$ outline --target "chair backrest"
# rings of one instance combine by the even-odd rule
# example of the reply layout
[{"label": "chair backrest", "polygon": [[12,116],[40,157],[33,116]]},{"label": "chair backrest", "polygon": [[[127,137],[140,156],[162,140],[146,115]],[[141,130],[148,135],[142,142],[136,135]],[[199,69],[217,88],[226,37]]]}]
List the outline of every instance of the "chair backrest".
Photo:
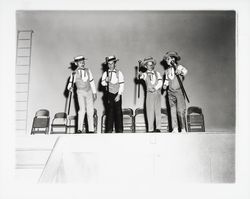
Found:
[{"label": "chair backrest", "polygon": [[37,111],[35,115],[37,117],[42,117],[40,116],[49,117],[49,111],[46,109],[41,109]]},{"label": "chair backrest", "polygon": [[188,116],[189,115],[193,113],[202,114],[202,109],[201,108],[196,106],[191,106],[193,107],[189,107],[187,111]]},{"label": "chair backrest", "polygon": [[55,114],[54,119],[57,118],[65,118],[66,119],[67,118],[67,114],[64,112],[59,112]]},{"label": "chair backrest", "polygon": [[135,111],[135,116],[139,114],[144,114],[144,109],[142,108],[137,108]]},{"label": "chair backrest", "polygon": [[37,111],[34,118],[33,117],[33,122],[31,132],[31,134],[43,133],[48,134],[49,130],[50,119],[49,115],[49,111],[46,109],[41,109]]},{"label": "chair backrest", "polygon": [[133,110],[130,108],[124,108],[122,109],[123,117],[123,132],[134,132],[134,123]]},{"label": "chair backrest", "polygon": [[49,118],[43,118],[35,117],[33,121],[32,129],[33,128],[45,128],[49,127]]},{"label": "chair backrest", "polygon": [[161,108],[161,114],[163,114],[167,115],[167,108]]},{"label": "chair backrest", "polygon": [[201,108],[196,106],[191,106],[193,107],[189,107],[187,113],[187,121],[188,131],[191,132],[205,132],[205,123],[203,113]]},{"label": "chair backrest", "polygon": [[131,118],[133,115],[133,110],[130,108],[123,108],[122,111],[123,115],[129,115]]}]

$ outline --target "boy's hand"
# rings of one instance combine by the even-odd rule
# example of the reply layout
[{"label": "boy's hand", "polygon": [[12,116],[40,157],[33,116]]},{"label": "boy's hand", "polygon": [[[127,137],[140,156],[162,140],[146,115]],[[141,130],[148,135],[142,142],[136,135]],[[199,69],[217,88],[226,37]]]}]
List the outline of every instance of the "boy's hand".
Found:
[{"label": "boy's hand", "polygon": [[150,93],[151,92],[155,92],[157,90],[153,87],[152,87],[148,89]]},{"label": "boy's hand", "polygon": [[115,98],[115,102],[118,102],[120,99],[120,94],[118,94]]},{"label": "boy's hand", "polygon": [[67,90],[69,90],[69,92],[73,92],[73,87],[71,87]]},{"label": "boy's hand", "polygon": [[110,80],[110,78],[108,77],[106,77],[105,81],[108,83]]},{"label": "boy's hand", "polygon": [[178,75],[182,74],[181,73],[181,70],[180,69],[176,69],[175,73]]}]

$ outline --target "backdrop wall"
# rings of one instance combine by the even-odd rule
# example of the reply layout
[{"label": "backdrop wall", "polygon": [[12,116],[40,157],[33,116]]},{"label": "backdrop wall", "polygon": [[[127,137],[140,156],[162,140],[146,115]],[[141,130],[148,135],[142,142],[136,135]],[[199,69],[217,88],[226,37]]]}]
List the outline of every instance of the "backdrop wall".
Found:
[{"label": "backdrop wall", "polygon": [[[92,71],[97,87],[102,74],[102,64],[107,56],[115,54],[120,60],[116,65],[125,75],[125,90],[123,96],[123,107],[130,107],[134,109],[143,106],[143,93],[140,99],[134,100],[135,95],[134,88],[135,67],[138,63],[138,60],[148,56],[153,56],[157,61],[156,69],[163,74],[164,70],[160,63],[165,52],[172,50],[178,51],[182,59],[180,63],[188,68],[189,72],[184,85],[191,102],[186,106],[199,106],[203,109],[207,131],[235,131],[235,100],[236,96],[235,81],[235,11],[115,11],[16,11],[17,30],[30,29],[34,30],[33,38],[31,67],[28,122],[28,129],[30,129],[35,112],[41,108],[49,108],[52,118],[56,112],[64,111],[66,99],[64,93],[67,80],[72,71],[68,67],[74,56],[82,54],[88,58],[86,64]],[[95,104],[100,118],[103,111],[102,92],[98,92],[98,98]],[[162,96],[162,107],[166,107],[165,92]],[[74,107],[70,113],[75,114]]]}]

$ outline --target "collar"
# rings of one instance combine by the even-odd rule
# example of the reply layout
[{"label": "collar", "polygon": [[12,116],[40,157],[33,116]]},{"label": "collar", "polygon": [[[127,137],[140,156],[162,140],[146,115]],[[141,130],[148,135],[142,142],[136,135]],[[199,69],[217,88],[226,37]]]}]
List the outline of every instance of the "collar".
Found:
[{"label": "collar", "polygon": [[152,70],[153,71],[147,71],[147,74],[152,74],[156,73]]},{"label": "collar", "polygon": [[112,72],[116,73],[116,69],[112,70],[109,69],[108,72]]},{"label": "collar", "polygon": [[79,67],[77,70],[86,70],[86,68]]}]

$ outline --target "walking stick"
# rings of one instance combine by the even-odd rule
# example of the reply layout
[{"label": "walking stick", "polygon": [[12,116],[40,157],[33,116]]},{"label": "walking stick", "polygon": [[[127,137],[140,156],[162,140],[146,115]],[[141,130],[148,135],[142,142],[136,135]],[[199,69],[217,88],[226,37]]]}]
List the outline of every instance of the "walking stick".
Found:
[{"label": "walking stick", "polygon": [[73,72],[72,75],[73,76],[72,81],[72,86],[73,84],[72,89],[69,94],[68,99],[68,106],[67,109],[68,107],[67,114],[68,116],[70,113],[70,109],[72,96],[74,88],[74,84],[75,72]]},{"label": "walking stick", "polygon": [[[138,63],[139,67],[137,71],[137,77],[139,73],[139,69],[141,68],[141,62],[143,61],[139,60]],[[140,98],[140,82],[138,82],[138,98]],[[140,80],[140,76],[138,79]]]},{"label": "walking stick", "polygon": [[[184,96],[184,98],[186,98],[188,102],[189,103],[190,103],[189,99],[183,85],[179,75],[176,74],[177,79],[181,89]],[[171,63],[173,66],[175,71],[176,71],[177,65],[176,63],[172,61]]]},{"label": "walking stick", "polygon": [[107,86],[107,95],[109,92],[109,71],[108,62],[108,58],[106,58],[107,71],[106,69],[106,71],[108,79]]},{"label": "walking stick", "polygon": [[140,83],[138,81],[138,76],[137,78],[138,74],[138,66],[135,66],[135,77],[134,92],[134,104],[136,104],[137,98],[137,89],[138,85],[136,84]]}]

